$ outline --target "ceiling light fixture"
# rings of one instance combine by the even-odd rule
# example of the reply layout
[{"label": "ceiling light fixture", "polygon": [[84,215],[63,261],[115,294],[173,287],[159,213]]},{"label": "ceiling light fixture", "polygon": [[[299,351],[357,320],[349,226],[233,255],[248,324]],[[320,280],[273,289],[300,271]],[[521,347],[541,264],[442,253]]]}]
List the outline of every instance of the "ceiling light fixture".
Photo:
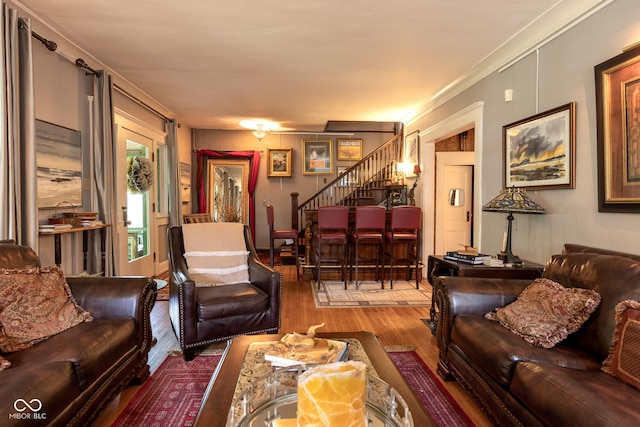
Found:
[{"label": "ceiling light fixture", "polygon": [[254,136],[258,139],[259,142],[267,135],[268,131],[264,129],[263,128],[263,124],[261,123],[259,123],[256,125],[257,129],[252,132]]},{"label": "ceiling light fixture", "polygon": [[260,141],[268,134],[274,129],[278,129],[279,127],[278,123],[272,122],[267,120],[257,119],[249,119],[247,120],[241,120],[240,125],[245,128],[252,130],[253,135]]}]

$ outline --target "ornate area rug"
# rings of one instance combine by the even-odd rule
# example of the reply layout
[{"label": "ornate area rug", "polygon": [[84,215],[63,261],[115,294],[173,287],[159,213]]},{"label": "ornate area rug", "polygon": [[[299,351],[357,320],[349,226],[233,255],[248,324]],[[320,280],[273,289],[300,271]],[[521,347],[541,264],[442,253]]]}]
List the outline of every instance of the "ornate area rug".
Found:
[{"label": "ornate area rug", "polygon": [[[185,362],[181,356],[167,356],[167,358],[136,394],[114,423],[113,427],[135,426],[158,427],[191,426],[194,422],[207,385],[220,359],[220,355],[198,356],[191,362]],[[416,353],[412,351],[388,353],[436,424],[441,427],[460,426],[474,426],[468,417]]]},{"label": "ornate area rug", "polygon": [[[159,289],[157,294],[156,301],[167,301],[169,298],[169,288],[168,284],[165,284],[164,286]],[[169,279],[169,273],[170,272],[166,271],[156,276],[154,276],[154,279],[164,280],[166,283]]]},{"label": "ornate area rug", "polygon": [[348,289],[344,290],[344,281],[323,281],[319,290],[316,282],[312,280],[311,284],[314,294],[315,303],[317,307],[329,307],[333,308],[340,307],[378,307],[401,306],[431,306],[431,291],[422,287],[416,289],[414,281],[394,280],[394,288],[389,290],[389,283],[385,281],[385,289],[381,289],[380,282],[372,281],[359,281],[359,289],[355,289],[355,282],[348,282]]},{"label": "ornate area rug", "polygon": [[182,356],[175,355],[167,357],[152,376],[148,379],[112,425],[112,427],[126,427],[135,426],[158,427],[189,426],[193,425],[198,412],[203,395],[216,367],[220,360],[221,355],[199,356],[190,362],[185,362]]},{"label": "ornate area rug", "polygon": [[388,352],[390,357],[409,384],[437,426],[474,426],[474,424],[462,409],[415,351],[405,351],[403,352]]}]

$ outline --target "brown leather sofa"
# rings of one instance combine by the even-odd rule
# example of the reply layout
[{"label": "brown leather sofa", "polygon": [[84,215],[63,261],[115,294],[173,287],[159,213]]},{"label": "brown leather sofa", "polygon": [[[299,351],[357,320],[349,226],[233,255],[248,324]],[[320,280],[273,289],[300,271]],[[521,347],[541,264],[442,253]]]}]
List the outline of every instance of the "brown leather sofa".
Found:
[{"label": "brown leather sofa", "polygon": [[[142,382],[149,377],[148,354],[152,340],[150,313],[157,293],[155,281],[141,277],[84,277],[66,279],[79,306],[92,313],[94,321],[82,323],[24,350],[0,355],[11,362],[11,366],[0,373],[0,426],[90,426],[107,405],[133,380]],[[0,245],[0,268],[31,268],[40,266],[39,258],[31,248],[16,245],[10,241],[2,241]]]},{"label": "brown leather sofa", "polygon": [[601,295],[601,304],[579,330],[551,349],[533,346],[498,323],[484,318],[485,313],[511,303],[532,280],[487,279],[452,277],[439,277],[434,280],[434,296],[440,311],[437,336],[440,358],[437,372],[446,379],[455,379],[475,398],[495,424],[510,426],[640,426],[640,391],[601,371],[601,366],[608,353],[615,328],[614,306],[624,299],[640,301],[640,256],[570,244],[565,244],[562,254],[553,256],[546,265],[542,276],[566,286],[593,289]]}]

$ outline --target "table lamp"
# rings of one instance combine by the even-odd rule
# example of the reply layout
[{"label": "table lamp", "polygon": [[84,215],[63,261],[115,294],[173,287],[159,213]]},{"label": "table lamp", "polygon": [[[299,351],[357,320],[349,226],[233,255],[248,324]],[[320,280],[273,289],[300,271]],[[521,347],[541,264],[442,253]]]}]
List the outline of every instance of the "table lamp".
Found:
[{"label": "table lamp", "polygon": [[513,213],[536,214],[541,214],[545,213],[545,209],[529,198],[525,193],[525,189],[512,187],[502,191],[501,193],[483,206],[482,210],[490,212],[500,212],[507,213],[508,226],[506,238],[506,242],[503,242],[503,262],[506,264],[522,264],[521,259],[512,253],[511,244]]}]

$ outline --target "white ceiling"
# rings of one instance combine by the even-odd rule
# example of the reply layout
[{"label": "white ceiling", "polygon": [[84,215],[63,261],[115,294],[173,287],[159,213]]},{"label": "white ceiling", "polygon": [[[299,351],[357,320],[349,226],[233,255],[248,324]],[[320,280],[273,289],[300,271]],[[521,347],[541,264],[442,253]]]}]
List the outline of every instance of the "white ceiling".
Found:
[{"label": "white ceiling", "polygon": [[593,0],[301,0],[135,0],[21,0],[18,4],[29,10],[56,32],[90,54],[83,59],[94,69],[107,68],[144,92],[176,115],[180,122],[195,128],[238,129],[241,119],[258,118],[280,122],[284,128],[300,130],[322,130],[327,120],[362,121],[402,121],[411,112],[475,66],[543,14],[548,17],[569,3],[593,3]]}]

